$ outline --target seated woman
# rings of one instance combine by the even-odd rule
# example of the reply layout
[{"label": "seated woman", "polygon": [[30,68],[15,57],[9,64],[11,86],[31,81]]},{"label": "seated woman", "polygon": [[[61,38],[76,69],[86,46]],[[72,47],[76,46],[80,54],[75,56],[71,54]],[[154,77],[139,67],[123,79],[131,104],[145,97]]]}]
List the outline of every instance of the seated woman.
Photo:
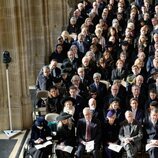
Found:
[{"label": "seated woman", "polygon": [[114,109],[116,113],[116,118],[117,118],[119,123],[122,123],[120,122],[124,121],[125,117],[124,116],[124,111],[125,110],[121,109],[120,104],[120,99],[117,97],[113,98],[112,97],[109,101],[110,104],[108,110],[107,108],[107,112],[106,110],[104,116],[106,116],[109,110],[110,110]]},{"label": "seated woman", "polygon": [[[71,118],[72,115],[68,114],[69,113],[62,112],[57,118],[58,123],[57,128],[58,146],[57,144],[56,151],[57,158],[73,158],[75,142],[75,128],[73,123],[70,118]],[[71,153],[70,150],[66,151],[64,151],[64,149],[66,146],[70,146],[74,148],[73,149]]]},{"label": "seated woman", "polygon": [[116,114],[115,110],[109,110],[106,116],[106,119],[104,124],[103,125],[103,149],[104,147],[103,153],[103,157],[110,158],[117,158],[119,157],[119,153],[116,152],[108,148],[110,142],[111,143],[117,144],[119,143],[118,134],[119,136],[119,131],[120,127],[117,119],[116,118]]},{"label": "seated woman", "polygon": [[38,117],[40,118],[37,118],[32,127],[31,137],[30,140],[30,144],[31,148],[28,150],[30,150],[29,152],[32,156],[34,158],[48,158],[50,154],[51,156],[52,150],[52,146],[51,144],[45,147],[43,147],[39,149],[36,148],[36,145],[42,144],[46,142],[47,141],[46,137],[51,136],[51,132],[48,126],[47,125],[47,121],[42,117]]}]

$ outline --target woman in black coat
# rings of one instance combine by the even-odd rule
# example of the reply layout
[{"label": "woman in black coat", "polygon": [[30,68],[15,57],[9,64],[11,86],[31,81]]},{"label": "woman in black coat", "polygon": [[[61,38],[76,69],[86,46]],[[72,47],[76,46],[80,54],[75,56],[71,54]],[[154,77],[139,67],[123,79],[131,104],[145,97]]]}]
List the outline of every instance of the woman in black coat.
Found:
[{"label": "woman in black coat", "polygon": [[[74,156],[75,137],[75,128],[72,120],[71,117],[73,116],[65,112],[62,112],[57,118],[58,123],[57,128],[57,132],[58,144],[56,150],[56,152],[57,158],[73,158]],[[73,149],[71,153],[68,153],[71,151],[67,152],[63,151],[64,147],[66,147],[67,146],[71,146]]]},{"label": "woman in black coat", "polygon": [[114,110],[109,110],[106,116],[106,119],[104,124],[103,125],[103,149],[104,147],[103,154],[103,158],[118,158],[120,154],[115,152],[108,148],[109,144],[112,143],[117,144],[119,143],[118,134],[119,136],[119,131],[120,127],[118,122],[116,118],[116,111]]},{"label": "woman in black coat", "polygon": [[47,125],[47,121],[42,117],[38,117],[40,118],[37,118],[32,127],[31,137],[30,140],[30,144],[31,148],[29,149],[29,153],[31,154],[33,158],[48,158],[50,154],[51,156],[52,150],[52,146],[51,144],[47,146],[40,149],[37,149],[36,146],[37,145],[45,143],[47,141],[46,137],[51,136],[51,132],[48,126]]}]

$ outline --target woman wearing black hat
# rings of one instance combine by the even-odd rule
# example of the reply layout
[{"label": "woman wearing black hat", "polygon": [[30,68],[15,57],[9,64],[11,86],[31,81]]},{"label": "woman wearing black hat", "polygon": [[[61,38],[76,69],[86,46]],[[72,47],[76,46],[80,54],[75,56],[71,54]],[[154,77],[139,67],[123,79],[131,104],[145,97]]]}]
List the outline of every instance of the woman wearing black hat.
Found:
[{"label": "woman wearing black hat", "polygon": [[71,158],[71,157],[73,158],[73,153],[74,153],[72,149],[72,152],[68,151],[69,152],[64,151],[64,148],[68,146],[74,147],[75,145],[75,128],[73,123],[70,118],[73,116],[65,112],[62,112],[57,118],[58,123],[57,128],[58,146],[57,144],[56,152],[57,158]]},{"label": "woman wearing black hat", "polygon": [[35,148],[38,147],[36,146],[44,143],[47,141],[46,137],[51,136],[51,132],[48,126],[47,125],[47,121],[42,117],[38,117],[40,118],[37,118],[32,127],[32,129],[30,141],[31,149],[30,147],[29,152],[33,158],[48,158],[50,154],[51,156],[52,150],[52,146],[51,144],[47,146],[40,149]]}]

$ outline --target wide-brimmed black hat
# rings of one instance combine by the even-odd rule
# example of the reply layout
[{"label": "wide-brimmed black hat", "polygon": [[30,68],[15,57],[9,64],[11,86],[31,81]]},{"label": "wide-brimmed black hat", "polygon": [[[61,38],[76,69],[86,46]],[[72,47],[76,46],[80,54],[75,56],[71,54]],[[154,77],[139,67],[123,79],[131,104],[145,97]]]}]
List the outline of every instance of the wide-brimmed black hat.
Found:
[{"label": "wide-brimmed black hat", "polygon": [[75,99],[69,96],[62,99],[64,100],[61,101],[62,105],[64,105],[66,101],[70,101],[74,104],[73,105],[75,104]]},{"label": "wide-brimmed black hat", "polygon": [[63,112],[61,113],[60,114],[56,119],[58,121],[66,120],[67,119],[73,116],[65,112]]}]

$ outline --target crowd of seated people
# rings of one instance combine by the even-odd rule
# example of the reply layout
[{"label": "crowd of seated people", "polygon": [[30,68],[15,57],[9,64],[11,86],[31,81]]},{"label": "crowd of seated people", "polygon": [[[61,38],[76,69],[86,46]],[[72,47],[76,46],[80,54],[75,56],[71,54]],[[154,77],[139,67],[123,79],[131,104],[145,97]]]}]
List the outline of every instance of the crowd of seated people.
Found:
[{"label": "crowd of seated people", "polygon": [[[108,158],[121,156],[108,148],[110,143],[120,143],[126,152],[128,158],[134,158],[138,150],[141,140],[153,145],[158,146],[158,132],[157,127],[158,113],[156,109],[158,108],[158,21],[158,1],[140,0],[135,1],[121,0],[95,0],[92,2],[88,0],[82,0],[77,5],[70,17],[70,21],[66,29],[61,33],[57,39],[55,48],[50,54],[49,60],[50,62],[48,66],[44,66],[38,75],[36,85],[37,91],[41,90],[45,90],[49,91],[47,113],[54,112],[58,113],[65,112],[72,115],[71,121],[77,129],[77,151],[74,153],[76,157],[81,157],[84,152],[86,142],[94,139],[94,147],[93,156],[96,157],[100,143],[103,147],[103,157]],[[91,134],[96,136],[90,139],[85,136],[87,125],[89,121],[94,129]],[[152,147],[148,150],[150,158],[156,158],[157,148]],[[129,130],[133,130],[131,136]],[[69,102],[65,101],[69,97]],[[114,138],[110,137],[114,135]]]}]

